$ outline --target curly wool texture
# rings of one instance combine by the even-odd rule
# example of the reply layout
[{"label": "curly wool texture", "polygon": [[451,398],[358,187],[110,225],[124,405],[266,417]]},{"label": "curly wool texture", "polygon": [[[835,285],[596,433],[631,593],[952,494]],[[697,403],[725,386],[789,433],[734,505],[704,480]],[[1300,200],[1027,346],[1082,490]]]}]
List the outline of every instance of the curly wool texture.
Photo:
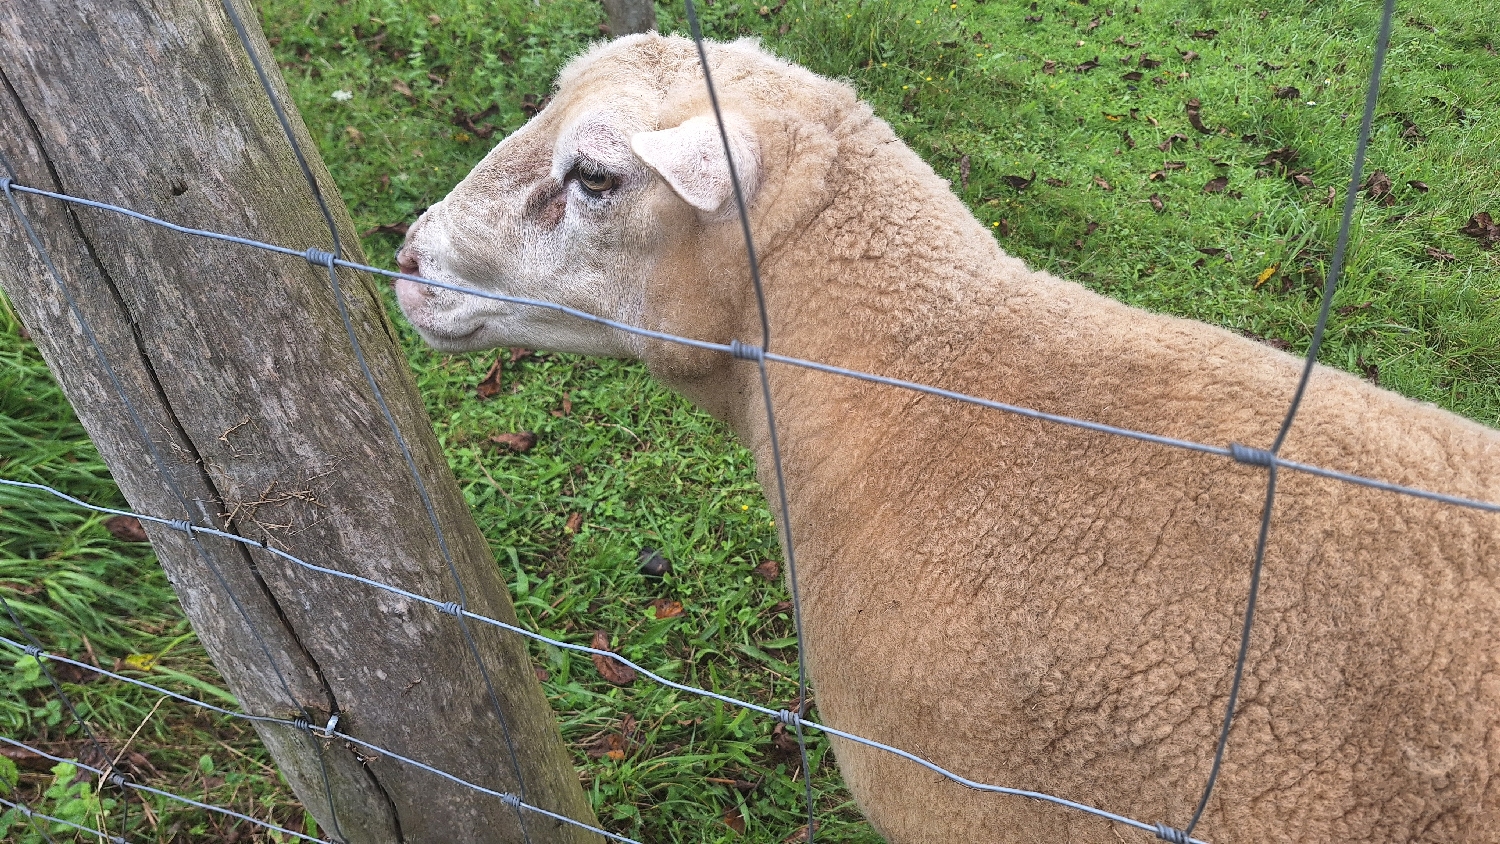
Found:
[{"label": "curly wool texture", "polygon": [[[1185,824],[1206,778],[1233,665],[1266,479],[1262,469],[777,365],[772,371],[805,614],[807,656],[822,721],[912,751],[971,779],[1046,792],[1144,820]],[[750,213],[760,252],[775,351],[1123,427],[1215,444],[1271,442],[1298,378],[1299,360],[1218,328],[1132,309],[1008,257],[941,180],[846,85],[818,77],[743,42],[708,46],[723,107],[742,121],[759,156]],[[1217,842],[1500,841],[1497,639],[1500,517],[1282,472],[1242,700],[1221,780],[1196,836]],[[673,192],[669,178],[628,153],[633,135],[669,130],[710,112],[692,42],[649,34],[598,46],[564,70],[552,105],[495,150],[411,231],[405,253],[431,276],[515,295],[553,298],[616,319],[705,340],[759,342],[759,322],[737,219],[698,211]],[[1331,370],[1318,368],[1283,457],[1488,501],[1500,500],[1500,433]],[[758,458],[762,480],[771,488],[768,438],[753,364],[443,293],[402,299],[414,324],[444,349],[515,345],[642,357],[656,375],[728,422]],[[893,756],[834,740],[837,761],[862,810],[890,842],[1118,841],[1137,834],[1036,801],[973,792]],[[581,150],[612,163],[619,185],[601,198],[577,190],[567,173]],[[551,191],[545,215],[526,203],[535,191]]]}]

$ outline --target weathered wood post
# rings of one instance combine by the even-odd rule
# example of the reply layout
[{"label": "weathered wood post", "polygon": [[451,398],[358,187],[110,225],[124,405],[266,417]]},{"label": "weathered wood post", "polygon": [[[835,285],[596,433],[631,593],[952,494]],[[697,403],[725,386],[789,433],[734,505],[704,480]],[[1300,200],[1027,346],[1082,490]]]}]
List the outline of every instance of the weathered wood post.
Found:
[{"label": "weathered wood post", "polygon": [[[135,510],[234,531],[313,562],[449,602],[460,598],[414,481],[350,348],[325,270],[295,257],[186,236],[106,212],[22,194],[18,197],[130,400],[126,407],[54,280],[7,205],[0,205],[0,280]],[[110,0],[18,0],[0,5],[0,150],[14,167],[16,183],[109,202],[183,224],[305,249],[330,247],[329,234],[239,40],[219,4],[208,0],[123,4]],[[337,711],[340,731],[587,824],[594,820],[519,636],[468,622],[500,707],[495,707],[458,620],[426,605],[301,568],[257,548],[152,526],[150,537],[196,631],[246,712],[323,722]],[[354,842],[582,842],[599,837],[516,808],[406,764],[290,728],[260,726],[261,737],[327,837]],[[510,622],[515,617],[502,579],[443,459],[371,278],[340,270],[355,332],[426,485],[472,611]],[[295,130],[333,207],[347,259],[360,259],[350,219],[293,108]],[[257,55],[282,85],[251,6],[239,0]]]},{"label": "weathered wood post", "polygon": [[654,30],[657,24],[653,0],[602,0],[607,16],[611,37],[618,37],[629,34],[641,33]]}]

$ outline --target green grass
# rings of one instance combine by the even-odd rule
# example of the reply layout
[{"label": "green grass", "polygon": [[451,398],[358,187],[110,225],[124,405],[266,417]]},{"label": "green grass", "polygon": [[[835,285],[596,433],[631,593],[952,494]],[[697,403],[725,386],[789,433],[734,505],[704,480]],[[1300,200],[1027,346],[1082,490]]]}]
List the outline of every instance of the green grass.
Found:
[{"label": "green grass", "polygon": [[[1339,218],[1326,193],[1346,183],[1379,8],[1372,2],[1140,2],[789,2],[759,15],[759,5],[721,0],[699,7],[710,36],[758,35],[769,49],[850,82],[945,177],[1013,254],[1136,305],[1218,323],[1300,352],[1306,347]],[[523,623],[556,638],[586,643],[601,629],[622,653],[673,678],[778,707],[794,698],[795,657],[782,587],[754,570],[780,552],[749,458],[717,425],[650,381],[638,365],[549,354],[504,361],[501,394],[481,401],[474,392],[496,355],[439,356],[401,329],[437,433],[510,582]],[[1361,198],[1346,273],[1321,359],[1493,425],[1500,421],[1500,251],[1484,251],[1458,231],[1476,211],[1500,214],[1500,62],[1489,23],[1476,8],[1425,1],[1400,8],[1368,168],[1389,174],[1392,203]],[[415,219],[547,95],[556,68],[600,34],[601,8],[584,2],[273,2],[261,6],[283,72],[376,261],[387,263],[400,238],[377,227]],[[533,651],[602,823],[643,841],[779,841],[801,825],[801,784],[790,779],[797,762],[766,723],[641,681],[623,689],[603,682],[589,661],[552,648]],[[160,653],[186,629],[146,548],[110,539],[98,519],[29,495],[0,491],[0,589],[51,649],[108,664],[131,654]],[[122,685],[73,679],[68,689],[117,748],[145,721],[132,746],[159,771],[150,783],[301,828],[301,813],[246,729],[174,706]],[[0,334],[0,475],[45,481],[98,504],[119,504],[119,495],[7,310]],[[72,753],[79,738],[23,664],[0,693],[7,733]],[[824,841],[872,842],[816,737],[811,744]],[[154,803],[155,823],[131,810],[139,841],[225,840],[229,827]],[[168,669],[212,681],[202,650],[186,639],[161,659]],[[640,576],[635,560],[652,548],[675,563],[665,579]],[[537,447],[515,454],[488,441],[495,432],[534,431]],[[45,769],[24,773],[22,791],[36,799],[54,780]],[[657,6],[662,29],[683,29],[680,6]],[[681,603],[682,616],[657,620],[652,601]],[[1193,128],[1185,104],[1196,98],[1205,133]],[[1288,166],[1267,159],[1295,150]]]}]

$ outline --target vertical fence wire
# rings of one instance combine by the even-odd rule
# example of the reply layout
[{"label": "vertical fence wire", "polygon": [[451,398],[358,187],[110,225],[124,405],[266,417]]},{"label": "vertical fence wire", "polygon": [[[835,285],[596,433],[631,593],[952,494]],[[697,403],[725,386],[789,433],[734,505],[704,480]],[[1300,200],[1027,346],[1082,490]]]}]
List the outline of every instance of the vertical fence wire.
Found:
[{"label": "vertical fence wire", "polygon": [[[351,345],[358,365],[401,452],[410,476],[425,509],[461,606],[467,605],[467,595],[427,489],[405,439],[386,402],[382,391],[368,364],[349,315],[348,304],[338,280],[335,260],[342,257],[337,226],[276,93],[257,56],[250,37],[231,0],[222,0],[222,6],[233,26],[244,50],[254,68],[264,93],[273,107],[280,126],[320,210],[331,237],[333,253],[310,248],[305,255],[309,263],[326,265],[330,284],[346,335]],[[460,615],[458,621],[467,647],[479,670],[490,705],[499,725],[520,796],[524,800],[526,792],[524,779],[508,720],[494,687],[490,673],[466,620]],[[517,806],[515,813],[525,843],[530,844],[530,835],[524,814]]]}]

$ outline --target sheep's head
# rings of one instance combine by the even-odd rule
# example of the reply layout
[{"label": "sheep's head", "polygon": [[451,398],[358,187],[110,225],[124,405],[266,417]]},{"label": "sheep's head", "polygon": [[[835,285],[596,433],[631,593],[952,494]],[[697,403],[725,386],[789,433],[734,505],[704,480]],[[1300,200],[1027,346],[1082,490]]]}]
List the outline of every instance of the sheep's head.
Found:
[{"label": "sheep's head", "polygon": [[[435,281],[567,305],[615,321],[724,342],[741,326],[748,281],[732,182],[695,47],[686,39],[648,34],[597,47],[564,69],[550,105],[499,145],[443,200],[428,210],[412,228],[397,259],[403,270]],[[772,242],[815,202],[804,194],[819,191],[835,144],[810,137],[804,114],[788,108],[787,101],[816,100],[814,124],[825,125],[832,113],[855,103],[851,90],[768,56],[750,41],[709,47],[737,173],[759,237]],[[402,309],[426,341],[448,352],[511,345],[609,356],[644,357],[656,367],[681,370],[693,356],[558,312],[399,281],[396,288]]]}]

